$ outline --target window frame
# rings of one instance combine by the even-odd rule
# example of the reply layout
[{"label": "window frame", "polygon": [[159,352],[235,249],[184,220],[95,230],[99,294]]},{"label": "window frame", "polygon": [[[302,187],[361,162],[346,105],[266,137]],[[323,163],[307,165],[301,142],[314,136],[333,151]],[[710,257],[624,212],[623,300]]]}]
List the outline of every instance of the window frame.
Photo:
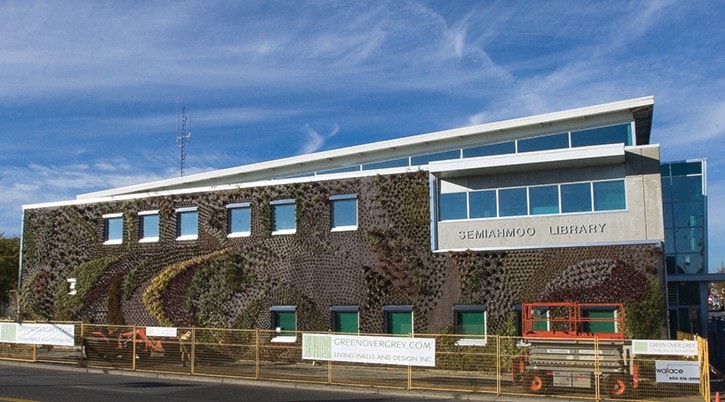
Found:
[{"label": "window frame", "polygon": [[[384,333],[389,335],[398,336],[403,336],[414,335],[414,305],[383,305],[384,325]],[[397,314],[410,314],[410,332],[404,334],[402,333],[397,333],[393,332],[392,324],[391,319]]]},{"label": "window frame", "polygon": [[[297,218],[296,214],[297,212],[296,203],[296,199],[282,199],[276,200],[270,202],[271,211],[272,231],[272,235],[287,235],[296,233],[297,223]],[[276,218],[277,208],[286,206],[293,206],[293,228],[289,228],[277,229],[277,220]]]},{"label": "window frame", "polygon": [[[453,306],[454,320],[454,333],[462,337],[455,344],[459,346],[485,346],[487,342],[487,306],[483,304],[456,304]],[[458,319],[463,317],[462,313],[481,313],[483,316],[483,333],[479,335],[477,334],[468,334],[459,331],[463,323]]]},{"label": "window frame", "polygon": [[[280,343],[292,343],[297,341],[297,306],[293,305],[275,305],[270,308],[270,321],[271,329],[276,333],[271,340],[271,342]],[[294,318],[294,329],[287,329],[277,326],[280,317],[287,314],[293,314]],[[290,332],[294,332],[294,335],[289,335]]]},{"label": "window frame", "polygon": [[[227,237],[230,238],[246,237],[251,236],[252,213],[251,202],[243,202],[241,203],[234,203],[226,205],[227,220]],[[240,210],[248,211],[249,215],[249,226],[248,230],[234,231],[232,223],[233,222],[232,215],[233,211],[242,211]]]},{"label": "window frame", "polygon": [[[199,214],[198,207],[194,206],[195,207],[183,207],[175,209],[176,221],[176,227],[177,241],[189,241],[198,239],[199,227]],[[193,234],[186,234],[182,233],[183,227],[183,217],[191,214],[193,213],[196,218],[195,233]]]},{"label": "window frame", "polygon": [[[141,211],[137,213],[138,219],[138,225],[139,243],[149,243],[158,242],[160,239],[160,217],[159,210],[149,210],[147,211]],[[146,226],[145,224],[146,218],[153,216],[157,216],[156,229],[156,236],[145,236],[145,230]]]},{"label": "window frame", "polygon": [[[103,233],[104,245],[118,245],[123,243],[124,222],[123,213],[113,213],[102,215],[103,221]],[[120,228],[117,228],[116,225],[112,225],[112,222],[117,222],[120,221]],[[116,233],[117,229],[120,233]],[[112,234],[111,229],[114,229]]]},{"label": "window frame", "polygon": [[[330,209],[331,231],[335,232],[344,231],[354,231],[358,229],[359,219],[359,211],[358,194],[341,194],[339,195],[334,195],[329,197],[330,205]],[[353,200],[354,204],[354,224],[350,225],[335,225],[335,203],[348,202]]]},{"label": "window frame", "polygon": [[[331,317],[331,332],[338,334],[359,334],[360,330],[359,306],[355,305],[340,305],[336,306],[332,306],[330,309]],[[349,314],[354,313],[356,317],[356,322],[355,331],[353,332],[337,331],[337,327],[340,322],[339,318],[339,314]]]}]

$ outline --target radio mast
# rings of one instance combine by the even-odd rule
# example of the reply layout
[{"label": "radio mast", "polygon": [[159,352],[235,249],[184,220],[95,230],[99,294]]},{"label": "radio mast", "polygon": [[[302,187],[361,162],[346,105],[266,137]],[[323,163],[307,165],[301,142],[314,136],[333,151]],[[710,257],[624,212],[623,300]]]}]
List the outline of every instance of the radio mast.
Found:
[{"label": "radio mast", "polygon": [[177,103],[176,112],[177,116],[176,121],[176,143],[180,150],[180,176],[184,176],[185,161],[187,153],[186,149],[190,142],[191,135],[190,124],[190,116],[187,115],[185,107],[177,96]]}]

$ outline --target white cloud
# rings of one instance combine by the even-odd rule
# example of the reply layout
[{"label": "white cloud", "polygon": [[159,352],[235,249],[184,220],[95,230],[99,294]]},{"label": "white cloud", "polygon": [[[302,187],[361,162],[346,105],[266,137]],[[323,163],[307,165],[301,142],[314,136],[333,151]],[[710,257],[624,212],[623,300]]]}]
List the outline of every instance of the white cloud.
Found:
[{"label": "white cloud", "polygon": [[309,125],[305,125],[304,130],[305,136],[306,136],[304,144],[298,153],[301,154],[306,154],[315,152],[321,150],[326,140],[334,136],[338,133],[339,129],[339,125],[335,123],[328,134],[323,135],[318,132],[310,127]]}]

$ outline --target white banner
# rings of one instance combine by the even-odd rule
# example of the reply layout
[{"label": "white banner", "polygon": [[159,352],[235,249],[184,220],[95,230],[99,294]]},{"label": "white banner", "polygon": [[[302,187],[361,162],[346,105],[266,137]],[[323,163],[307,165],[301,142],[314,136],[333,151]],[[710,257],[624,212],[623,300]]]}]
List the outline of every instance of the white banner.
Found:
[{"label": "white banner", "polygon": [[177,327],[146,327],[146,336],[165,337],[177,337]]},{"label": "white banner", "polygon": [[15,339],[8,339],[9,342],[24,344],[44,345],[65,346],[74,346],[74,325],[70,324],[16,324],[15,325]]},{"label": "white banner", "polygon": [[632,353],[635,355],[661,355],[684,356],[698,356],[698,346],[696,341],[678,340],[632,340]]},{"label": "white banner", "polygon": [[435,338],[417,338],[366,336],[317,334],[303,334],[303,359],[316,360],[325,360],[360,363],[419,366],[435,367]]},{"label": "white banner", "polygon": [[663,383],[687,383],[698,384],[700,381],[700,371],[698,362],[688,361],[656,361],[656,382]]}]

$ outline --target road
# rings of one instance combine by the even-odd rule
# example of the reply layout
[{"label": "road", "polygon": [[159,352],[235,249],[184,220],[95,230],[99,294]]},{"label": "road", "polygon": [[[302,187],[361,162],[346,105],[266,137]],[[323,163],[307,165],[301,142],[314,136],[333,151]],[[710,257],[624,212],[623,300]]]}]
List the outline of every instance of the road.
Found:
[{"label": "road", "polygon": [[182,377],[168,378],[126,372],[123,376],[68,368],[0,362],[0,401],[44,401],[48,402],[73,400],[82,401],[137,401],[141,402],[194,401],[262,401],[268,402],[325,401],[368,401],[387,402],[427,400],[450,400],[454,395],[434,395],[413,392],[406,396],[404,391],[381,393],[373,389],[363,389],[353,392],[337,387],[327,387],[323,385],[279,384],[242,382],[226,383],[218,378],[208,379],[204,381],[186,379]]}]

